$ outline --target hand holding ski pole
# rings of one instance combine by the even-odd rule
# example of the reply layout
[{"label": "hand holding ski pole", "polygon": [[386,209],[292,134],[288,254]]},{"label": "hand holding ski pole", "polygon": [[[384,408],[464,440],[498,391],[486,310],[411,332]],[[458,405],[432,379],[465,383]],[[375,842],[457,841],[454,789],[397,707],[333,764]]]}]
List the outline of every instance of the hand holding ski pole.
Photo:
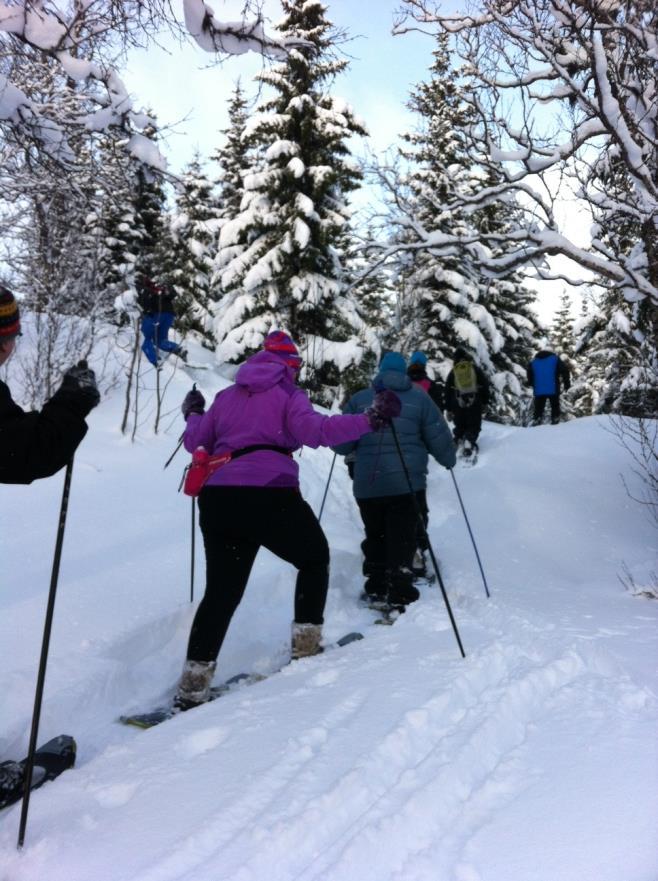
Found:
[{"label": "hand holding ski pole", "polygon": [[192,390],[186,395],[181,406],[182,413],[186,421],[192,413],[202,415],[205,410],[205,399],[202,393],[196,389],[196,383],[195,383]]},{"label": "hand holding ski pole", "polygon": [[[191,391],[186,396],[181,406],[181,410],[186,421],[191,412],[204,413],[205,399],[201,392],[197,390],[195,382]],[[175,456],[182,445],[184,440],[185,431],[183,431],[180,436],[176,447],[171,455],[165,463],[163,470],[167,468]]]},{"label": "hand holding ski pole", "polygon": [[398,396],[394,392],[389,389],[385,389],[376,393],[372,405],[365,412],[373,431],[379,431],[390,426],[393,419],[399,416],[401,411],[401,402]]}]

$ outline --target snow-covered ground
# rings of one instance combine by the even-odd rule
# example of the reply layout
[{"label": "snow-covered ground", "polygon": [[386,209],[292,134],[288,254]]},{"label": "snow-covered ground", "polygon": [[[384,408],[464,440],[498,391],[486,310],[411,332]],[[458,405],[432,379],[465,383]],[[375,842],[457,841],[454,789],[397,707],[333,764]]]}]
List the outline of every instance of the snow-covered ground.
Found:
[{"label": "snow-covered ground", "polygon": [[[641,507],[627,497],[620,475],[637,488],[632,464],[603,419],[584,419],[553,427],[519,429],[485,424],[479,465],[456,472],[493,594],[487,601],[449,473],[433,464],[430,477],[431,535],[468,657],[462,661],[437,587],[424,587],[421,599],[391,628],[375,626],[373,613],[359,607],[361,526],[344,467],[337,464],[323,519],[333,554],[325,632],[329,640],[357,628],[366,638],[341,650],[295,663],[268,679],[146,732],[117,724],[121,712],[150,708],[171,693],[180,670],[194,607],[190,602],[190,501],[176,492],[186,453],[162,470],[183,426],[175,411],[191,379],[179,370],[167,386],[165,432],[153,437],[145,424],[134,444],[119,434],[123,392],[116,388],[90,417],[91,428],[76,457],[39,741],[67,732],[78,739],[78,766],[32,795],[25,849],[15,851],[20,805],[0,814],[0,881],[560,881],[654,881],[658,876],[657,676],[658,601],[631,596],[617,579],[625,562],[639,584],[648,583],[658,558],[658,534]],[[0,574],[0,759],[25,755],[62,483],[62,475],[25,487],[0,486],[2,551]],[[285,661],[292,612],[293,570],[262,551],[220,657],[217,682],[240,671],[272,671]],[[304,497],[318,510],[333,454],[305,449],[300,459]],[[213,370],[193,374],[209,398],[224,382]],[[203,553],[197,536],[196,599],[203,588]]]}]

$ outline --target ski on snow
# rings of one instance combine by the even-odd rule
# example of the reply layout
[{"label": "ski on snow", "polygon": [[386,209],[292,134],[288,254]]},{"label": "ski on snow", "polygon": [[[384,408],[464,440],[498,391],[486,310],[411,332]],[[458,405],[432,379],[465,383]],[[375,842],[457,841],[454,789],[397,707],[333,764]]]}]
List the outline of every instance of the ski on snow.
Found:
[{"label": "ski on snow", "polygon": [[[183,712],[169,704],[149,712],[120,716],[119,721],[124,724],[144,729],[153,727]],[[248,673],[240,673],[220,684],[211,688],[210,697],[206,703],[216,700],[237,689],[258,683],[281,671],[283,667],[268,674]],[[343,647],[364,637],[360,632],[351,632],[323,648],[323,653],[334,649]]]},{"label": "ski on snow", "polygon": [[[35,790],[47,782],[55,779],[62,773],[74,765],[76,756],[76,742],[70,735],[60,735],[47,742],[35,751],[31,790]],[[0,810],[20,800],[23,796],[24,791],[25,769],[28,761],[27,757],[18,762],[12,761],[5,761],[0,763]]]}]

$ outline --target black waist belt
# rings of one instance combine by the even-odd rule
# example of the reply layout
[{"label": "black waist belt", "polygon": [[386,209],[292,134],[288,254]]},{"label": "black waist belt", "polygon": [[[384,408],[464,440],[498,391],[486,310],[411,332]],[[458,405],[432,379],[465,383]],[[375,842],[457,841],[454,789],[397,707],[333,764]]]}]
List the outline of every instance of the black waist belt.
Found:
[{"label": "black waist belt", "polygon": [[252,445],[232,451],[231,456],[231,461],[247,454],[257,451],[273,451],[292,458],[292,450],[280,446],[263,444],[264,445]]}]

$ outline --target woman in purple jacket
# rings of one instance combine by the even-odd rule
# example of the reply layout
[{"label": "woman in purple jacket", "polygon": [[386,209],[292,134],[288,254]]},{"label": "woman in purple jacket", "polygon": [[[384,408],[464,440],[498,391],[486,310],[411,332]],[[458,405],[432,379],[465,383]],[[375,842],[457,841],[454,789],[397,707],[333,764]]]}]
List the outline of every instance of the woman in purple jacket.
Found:
[{"label": "woman in purple jacket", "polygon": [[219,652],[231,619],[243,595],[258,549],[263,546],[298,569],[295,596],[295,619],[292,626],[292,658],[299,658],[319,653],[329,571],[329,549],[324,532],[309,505],[300,496],[298,466],[291,453],[304,445],[315,448],[343,443],[384,427],[400,410],[399,398],[387,391],[376,397],[371,409],[363,414],[325,416],[314,410],[305,392],[295,385],[302,361],[294,344],[284,332],[274,331],[265,338],[263,349],[251,357],[239,368],[234,385],[218,394],[209,410],[204,412],[205,400],[199,391],[190,391],[181,406],[187,422],[184,440],[188,452],[203,447],[212,457],[232,453],[232,457],[209,476],[199,496],[200,523],[206,554],[206,589],[191,629],[185,665],[174,703],[182,711],[207,700]]}]

